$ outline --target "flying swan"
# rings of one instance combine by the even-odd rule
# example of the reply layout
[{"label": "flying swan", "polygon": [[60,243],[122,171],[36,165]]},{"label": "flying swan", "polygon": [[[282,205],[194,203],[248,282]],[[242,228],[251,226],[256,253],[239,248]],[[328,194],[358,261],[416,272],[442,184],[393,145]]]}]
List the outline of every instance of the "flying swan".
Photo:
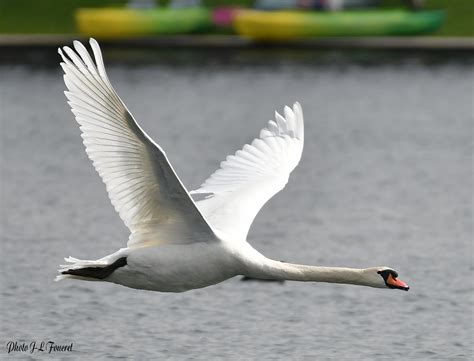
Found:
[{"label": "flying swan", "polygon": [[[138,289],[167,292],[180,292],[212,285],[238,275],[265,280],[285,280],[350,284],[393,289],[409,290],[408,285],[400,280],[396,271],[388,267],[375,267],[363,269],[309,266],[282,262],[267,258],[252,247],[246,240],[249,229],[260,208],[274,195],[285,187],[291,172],[300,161],[304,142],[303,112],[299,103],[284,108],[284,116],[275,112],[275,120],[269,121],[258,137],[221,163],[219,168],[196,191],[188,192],[171,166],[164,151],[142,130],[115,91],[107,77],[99,45],[94,39],[90,40],[95,62],[82,43],[74,41],[74,50],[66,46],[58,50],[62,58],[61,66],[64,71],[64,80],[68,89],[65,94],[81,130],[87,154],[104,182],[112,204],[131,233],[126,247],[98,260],[81,260],[69,257],[64,260],[70,264],[61,266],[56,280],[70,278],[93,281],[106,281]],[[191,195],[200,195],[200,200],[194,201]]]}]

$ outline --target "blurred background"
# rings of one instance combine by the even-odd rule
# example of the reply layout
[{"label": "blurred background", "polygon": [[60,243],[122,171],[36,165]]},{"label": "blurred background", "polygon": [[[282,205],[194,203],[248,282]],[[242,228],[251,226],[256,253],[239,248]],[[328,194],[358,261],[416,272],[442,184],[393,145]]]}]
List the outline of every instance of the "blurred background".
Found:
[{"label": "blurred background", "polygon": [[[307,360],[467,360],[473,358],[472,168],[473,94],[473,0],[228,1],[174,1],[0,0],[0,230],[0,345],[9,341],[73,343],[73,352],[52,355],[57,359],[88,359]],[[178,294],[151,293],[103,283],[53,282],[58,266],[66,256],[95,260],[124,246],[129,234],[110,204],[104,186],[85,154],[80,132],[66,102],[57,46],[71,45],[74,38],[86,43],[90,35],[99,39],[110,80],[141,126],[162,146],[187,189],[196,189],[218,166],[220,161],[253,139],[274,113],[299,100],[305,113],[305,149],[300,165],[295,169],[286,188],[263,207],[249,233],[249,243],[269,257],[296,263],[335,266],[362,267],[385,265],[395,268],[412,289],[405,292],[326,284],[241,282],[239,277],[209,288]],[[16,357],[43,358],[50,355],[16,353]]]},{"label": "blurred background", "polygon": [[[472,25],[474,5],[470,0],[260,0],[121,0],[45,0],[41,1],[29,0],[1,0],[0,5],[0,34],[78,34],[117,38],[129,36],[147,36],[164,34],[209,33],[225,33],[238,34],[253,38],[288,38],[288,34],[281,27],[284,22],[303,24],[311,30],[298,32],[291,38],[327,36],[353,36],[359,33],[370,36],[385,35],[399,35],[429,33],[436,36],[465,37],[474,35],[474,29]],[[279,17],[265,21],[269,11],[284,11]],[[263,23],[274,28],[272,37],[267,34],[259,27]],[[304,12],[315,17],[293,19],[295,11]],[[351,16],[348,21],[344,17],[348,12]],[[252,9],[258,12],[238,11]],[[398,14],[397,19],[393,19],[394,12]],[[402,10],[410,11],[401,14]]]}]

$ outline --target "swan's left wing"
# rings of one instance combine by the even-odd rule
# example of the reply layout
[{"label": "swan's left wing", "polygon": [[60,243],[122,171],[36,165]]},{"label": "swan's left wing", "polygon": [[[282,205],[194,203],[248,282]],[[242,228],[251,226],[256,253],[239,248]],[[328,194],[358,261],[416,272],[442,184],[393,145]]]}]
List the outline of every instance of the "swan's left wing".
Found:
[{"label": "swan's left wing", "polygon": [[288,107],[284,107],[284,117],[275,112],[275,121],[270,120],[266,128],[261,130],[260,136],[239,150],[233,155],[228,156],[221,164],[219,169],[212,174],[197,190],[190,192],[193,196],[200,194],[206,198],[196,202],[197,206],[215,230],[220,231],[232,240],[245,240],[250,227],[255,217],[263,205],[275,194],[284,188],[291,172],[299,163],[302,153],[304,142],[304,129],[302,108],[299,103],[295,103],[292,109]]},{"label": "swan's left wing", "polygon": [[94,54],[95,64],[84,46],[80,42],[74,41],[75,51],[68,47],[62,48],[66,54],[59,50],[63,60],[64,79],[69,91],[65,92],[82,133],[87,154],[106,185],[110,200],[131,233],[128,246],[157,244],[162,243],[186,243],[215,240],[215,235],[175,173],[164,152],[139,126],[113,88],[107,77],[99,45],[92,38],[90,42]]}]

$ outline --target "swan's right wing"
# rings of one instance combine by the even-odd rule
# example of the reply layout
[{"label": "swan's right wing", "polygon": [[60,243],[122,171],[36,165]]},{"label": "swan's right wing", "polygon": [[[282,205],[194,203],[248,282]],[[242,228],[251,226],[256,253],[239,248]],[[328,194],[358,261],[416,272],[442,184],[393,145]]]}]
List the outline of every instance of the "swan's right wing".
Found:
[{"label": "swan's right wing", "polygon": [[202,194],[205,198],[196,203],[199,208],[214,229],[221,232],[231,239],[239,241],[246,239],[248,231],[255,217],[263,205],[274,195],[285,187],[291,172],[299,163],[302,153],[304,142],[304,129],[302,108],[299,103],[295,103],[292,109],[285,106],[284,117],[275,112],[275,121],[270,120],[266,128],[261,130],[260,137],[228,157],[221,164],[220,168],[216,171],[196,190],[190,194]]},{"label": "swan's right wing", "polygon": [[75,51],[68,47],[63,48],[66,55],[59,49],[63,61],[61,65],[65,73],[64,79],[69,91],[65,92],[82,133],[87,154],[106,185],[110,200],[131,233],[127,246],[146,245],[173,242],[188,243],[215,239],[214,233],[198,209],[175,173],[164,152],[138,125],[109,82],[105,70],[99,45],[92,38],[90,42],[95,58],[95,64],[84,46],[80,42],[74,41]]}]

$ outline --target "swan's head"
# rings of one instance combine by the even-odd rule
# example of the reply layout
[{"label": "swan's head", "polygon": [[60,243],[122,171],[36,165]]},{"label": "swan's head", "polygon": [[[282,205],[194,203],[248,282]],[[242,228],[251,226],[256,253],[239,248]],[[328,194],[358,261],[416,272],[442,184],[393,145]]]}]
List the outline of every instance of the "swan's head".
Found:
[{"label": "swan's head", "polygon": [[376,280],[377,286],[375,287],[383,288],[398,289],[408,291],[410,287],[406,283],[398,279],[398,273],[394,270],[390,268],[386,267],[381,267],[374,269],[370,270],[378,276],[375,277],[377,281]]}]

